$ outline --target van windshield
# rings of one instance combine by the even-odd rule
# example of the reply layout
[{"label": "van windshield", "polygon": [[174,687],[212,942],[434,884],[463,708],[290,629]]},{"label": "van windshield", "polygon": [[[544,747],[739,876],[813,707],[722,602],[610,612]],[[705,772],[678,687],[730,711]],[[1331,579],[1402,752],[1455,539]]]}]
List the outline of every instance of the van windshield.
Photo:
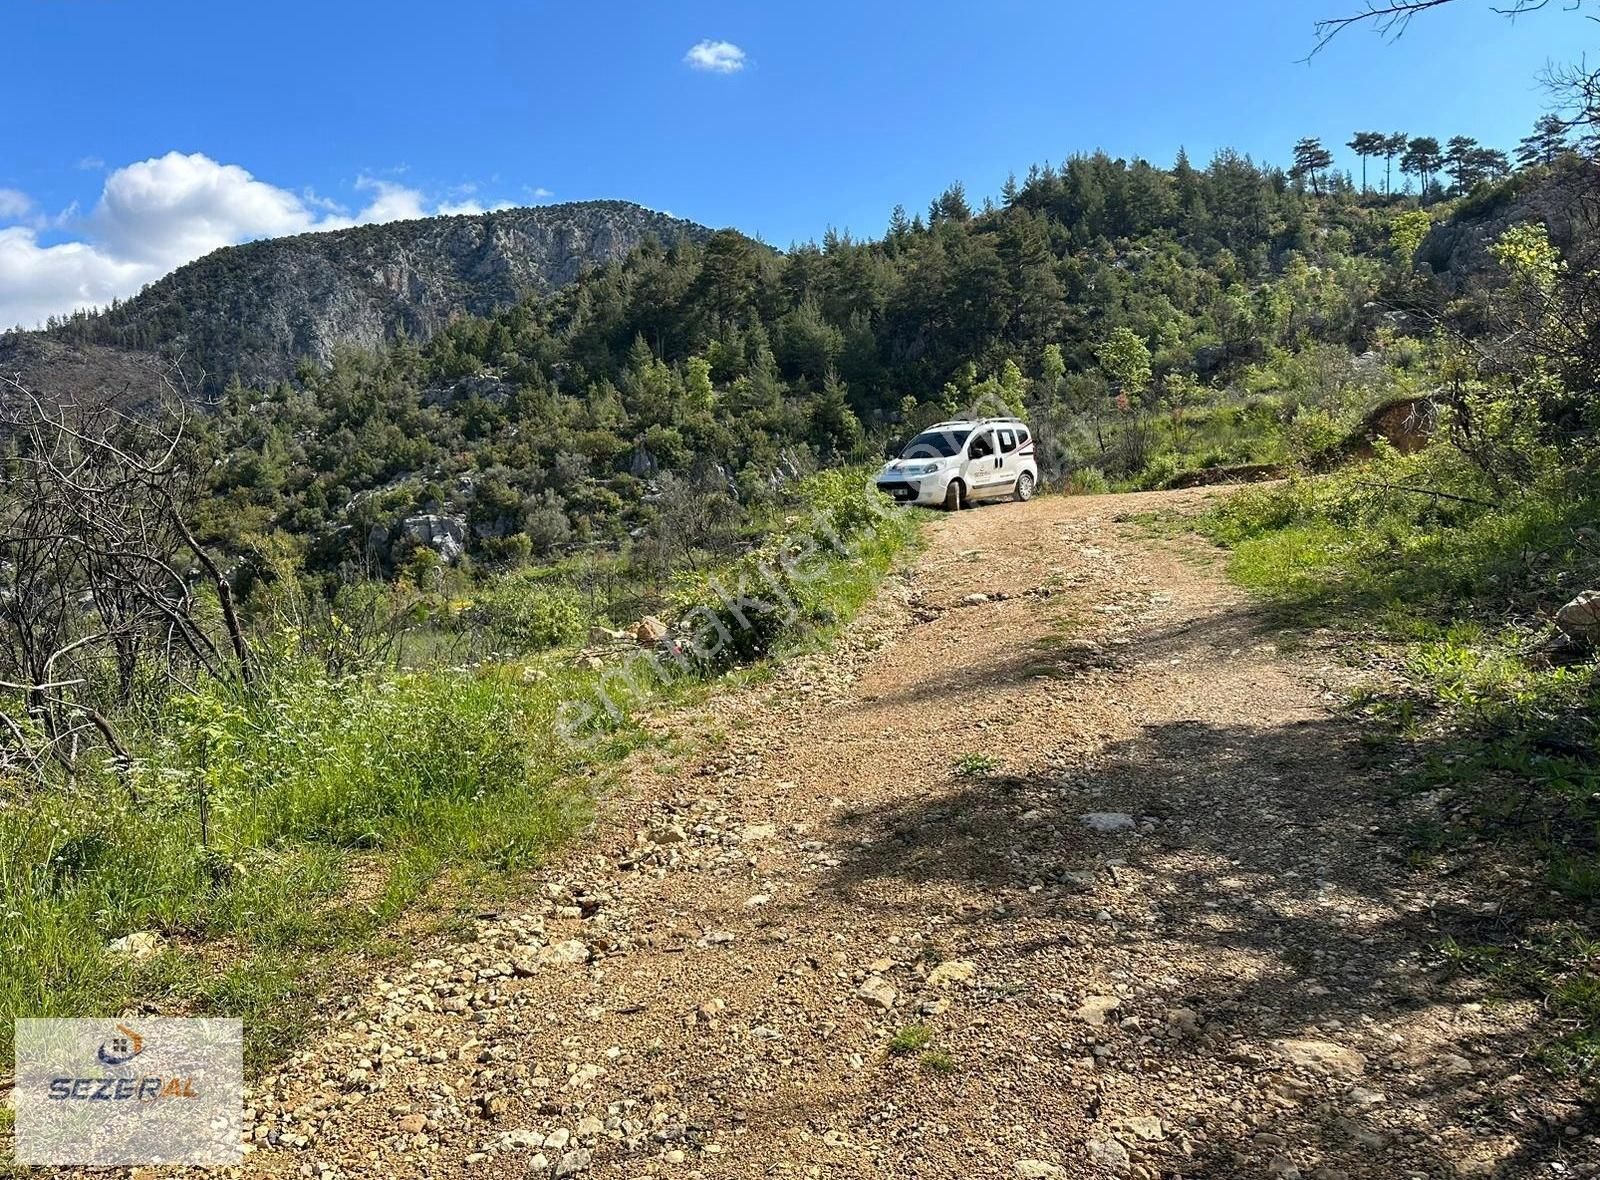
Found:
[{"label": "van windshield", "polygon": [[951,457],[959,453],[971,433],[970,429],[928,431],[918,435],[908,444],[902,453],[901,458],[906,459],[937,457]]}]

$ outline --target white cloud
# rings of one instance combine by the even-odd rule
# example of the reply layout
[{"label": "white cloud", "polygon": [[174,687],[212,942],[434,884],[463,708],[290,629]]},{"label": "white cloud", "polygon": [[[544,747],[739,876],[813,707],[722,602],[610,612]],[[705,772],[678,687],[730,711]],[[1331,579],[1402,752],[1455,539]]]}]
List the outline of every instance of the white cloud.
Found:
[{"label": "white cloud", "polygon": [[538,199],[547,199],[555,195],[552,190],[542,186],[538,186],[528,190],[531,197]]},{"label": "white cloud", "polygon": [[356,181],[356,189],[374,194],[368,205],[358,214],[358,221],[373,223],[418,219],[429,215],[420,190],[364,175]]},{"label": "white cloud", "polygon": [[222,165],[201,154],[172,153],[118,169],[107,178],[101,198],[90,219],[100,243],[115,255],[171,267],[226,245],[253,238],[280,236],[318,228],[318,218],[296,194],[259,180],[237,165]]},{"label": "white cloud", "polygon": [[[218,248],[253,239],[382,222],[509,207],[505,202],[486,206],[474,199],[434,199],[419,189],[362,175],[354,186],[368,201],[354,216],[337,203],[307,191],[301,195],[260,180],[238,165],[220,163],[202,154],[170,153],[112,171],[92,212],[75,222],[83,240],[41,244],[39,231],[74,221],[75,207],[55,220],[35,216],[26,224],[0,229],[0,327],[39,324],[47,315],[107,304],[115,297],[127,297],[174,268]],[[24,193],[0,188],[0,220],[24,218],[34,206]],[[456,193],[471,194],[472,186],[462,186]]]},{"label": "white cloud", "polygon": [[32,208],[32,201],[27,195],[18,190],[6,188],[0,188],[0,219],[7,220],[15,220],[24,217]]},{"label": "white cloud", "polygon": [[740,47],[728,41],[707,39],[695,44],[687,52],[683,60],[693,69],[722,74],[730,74],[742,70],[746,64],[746,54]]}]

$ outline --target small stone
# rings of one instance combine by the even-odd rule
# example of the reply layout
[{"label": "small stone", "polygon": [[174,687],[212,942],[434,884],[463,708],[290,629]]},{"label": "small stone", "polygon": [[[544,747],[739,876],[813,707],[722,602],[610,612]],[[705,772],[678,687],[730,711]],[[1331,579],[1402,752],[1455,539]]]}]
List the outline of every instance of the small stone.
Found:
[{"label": "small stone", "polygon": [[1302,1174],[1293,1161],[1281,1155],[1272,1157],[1267,1167],[1268,1175],[1279,1180],[1300,1180]]},{"label": "small stone", "polygon": [[741,842],[748,843],[760,842],[771,839],[776,835],[776,825],[769,823],[747,825],[741,830],[740,837]]},{"label": "small stone", "polygon": [[577,1148],[562,1155],[557,1163],[554,1174],[558,1179],[574,1175],[588,1168],[592,1157],[591,1152],[585,1148]]},{"label": "small stone", "polygon": [[980,592],[975,592],[964,595],[960,601],[962,605],[967,606],[981,605],[990,601],[990,595]]},{"label": "small stone", "polygon": [[1276,1042],[1276,1047],[1295,1065],[1310,1072],[1334,1076],[1358,1077],[1365,1072],[1367,1065],[1366,1057],[1358,1051],[1328,1041],[1295,1039],[1284,1039]]},{"label": "small stone", "polygon": [[897,989],[887,980],[879,975],[871,975],[861,984],[856,993],[857,997],[872,1007],[883,1010],[887,1010],[893,1007],[898,997]]},{"label": "small stone", "polygon": [[399,1118],[396,1122],[396,1129],[407,1135],[414,1135],[422,1133],[426,1127],[426,1116],[414,1113]]},{"label": "small stone", "polygon": [[546,1136],[543,1145],[547,1149],[559,1152],[567,1146],[571,1137],[571,1133],[566,1127],[558,1127]]},{"label": "small stone", "polygon": [[1014,1174],[1021,1180],[1058,1180],[1066,1176],[1065,1169],[1045,1161],[1033,1159],[1019,1159],[1014,1166]]},{"label": "small stone", "polygon": [[1135,818],[1126,813],[1106,812],[1086,813],[1082,818],[1085,825],[1093,831],[1104,834],[1112,834],[1132,830],[1136,825]]},{"label": "small stone", "polygon": [[1086,1023],[1095,1026],[1102,1026],[1108,1023],[1109,1018],[1121,1008],[1123,1002],[1118,996],[1098,995],[1089,995],[1076,1011],[1077,1017]]},{"label": "small stone", "polygon": [[927,983],[934,987],[942,987],[954,984],[966,985],[971,983],[976,979],[977,969],[975,963],[969,960],[949,960],[939,964],[927,975]]},{"label": "small stone", "polygon": [[593,1116],[586,1116],[577,1122],[575,1130],[577,1135],[581,1137],[590,1137],[598,1135],[604,1132],[604,1123],[599,1119]]}]

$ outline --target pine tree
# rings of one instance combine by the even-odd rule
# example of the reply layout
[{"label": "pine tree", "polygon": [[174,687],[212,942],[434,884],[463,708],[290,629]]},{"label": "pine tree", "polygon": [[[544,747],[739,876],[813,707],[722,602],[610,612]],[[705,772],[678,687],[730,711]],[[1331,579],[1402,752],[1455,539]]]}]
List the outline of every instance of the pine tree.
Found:
[{"label": "pine tree", "polygon": [[1333,162],[1332,154],[1324,148],[1319,139],[1313,138],[1305,138],[1297,142],[1294,149],[1294,164],[1288,175],[1297,180],[1309,179],[1315,195],[1321,196],[1321,175]]},{"label": "pine tree", "polygon": [[1347,146],[1361,158],[1362,173],[1361,188],[1364,194],[1368,192],[1367,171],[1367,158],[1383,154],[1388,139],[1383,133],[1373,132],[1356,132]]},{"label": "pine tree", "polygon": [[1567,137],[1568,127],[1558,115],[1548,114],[1536,121],[1532,134],[1521,141],[1516,151],[1517,162],[1524,167],[1536,165],[1550,166],[1562,155],[1571,149]]},{"label": "pine tree", "polygon": [[1401,159],[1400,166],[1403,173],[1419,176],[1421,184],[1421,200],[1426,203],[1433,176],[1438,172],[1443,163],[1443,155],[1437,139],[1430,137],[1414,137],[1407,143],[1405,152]]},{"label": "pine tree", "polygon": [[1391,195],[1392,162],[1404,153],[1408,140],[1407,132],[1397,132],[1384,137],[1381,153],[1385,160],[1385,185],[1384,190],[1386,198]]},{"label": "pine tree", "polygon": [[1448,141],[1444,156],[1444,167],[1451,175],[1458,192],[1467,192],[1479,178],[1476,155],[1480,145],[1475,138],[1459,134]]}]

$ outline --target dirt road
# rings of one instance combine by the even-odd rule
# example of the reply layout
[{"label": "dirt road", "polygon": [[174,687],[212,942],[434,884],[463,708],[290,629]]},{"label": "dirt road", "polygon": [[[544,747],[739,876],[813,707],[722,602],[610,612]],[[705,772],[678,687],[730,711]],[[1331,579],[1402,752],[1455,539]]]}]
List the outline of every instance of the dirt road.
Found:
[{"label": "dirt road", "polygon": [[548,871],[547,900],[482,920],[477,938],[373,982],[331,1033],[256,1094],[259,1141],[244,1171],[318,1176],[1365,1177],[1586,1174],[1596,1146],[1522,1072],[1523,1007],[1484,1004],[1438,969],[1439,909],[1489,903],[1406,867],[1387,842],[1398,815],[1350,732],[1328,709],[1315,652],[1285,644],[1221,575],[1219,558],[1199,542],[1158,540],[1123,514],[1202,505],[1212,491],[1044,500],[941,516],[912,572],[890,583],[835,653],[791,663],[771,682],[662,723],[700,745],[695,757],[640,756],[591,835]]}]

